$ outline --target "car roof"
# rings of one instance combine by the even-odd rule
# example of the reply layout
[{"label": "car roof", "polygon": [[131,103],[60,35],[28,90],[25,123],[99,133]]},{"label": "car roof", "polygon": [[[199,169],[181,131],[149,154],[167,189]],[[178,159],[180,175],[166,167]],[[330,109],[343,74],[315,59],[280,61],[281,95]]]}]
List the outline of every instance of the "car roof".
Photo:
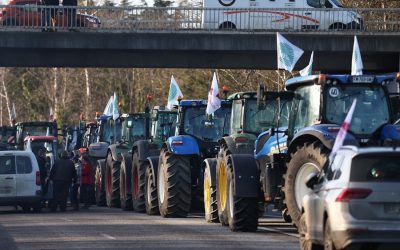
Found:
[{"label": "car roof", "polygon": [[394,153],[392,154],[399,154],[400,156],[400,147],[369,147],[361,148],[354,146],[342,146],[338,151],[338,153],[342,152],[346,152],[350,151],[357,155],[364,154],[377,154],[381,153],[388,154]]},{"label": "car roof", "polygon": [[29,151],[21,150],[10,150],[6,151],[0,151],[0,156],[11,155],[30,156],[30,157],[34,156],[33,152]]}]

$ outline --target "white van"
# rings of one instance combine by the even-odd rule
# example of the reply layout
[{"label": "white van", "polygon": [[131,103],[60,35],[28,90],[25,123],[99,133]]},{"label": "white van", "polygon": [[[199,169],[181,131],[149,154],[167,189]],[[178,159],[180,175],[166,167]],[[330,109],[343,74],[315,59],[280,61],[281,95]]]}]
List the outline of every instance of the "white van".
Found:
[{"label": "white van", "polygon": [[40,174],[38,164],[34,154],[30,151],[0,151],[0,205],[4,206],[17,205],[21,206],[24,211],[30,211],[32,207],[37,212],[41,210],[41,203],[42,195],[41,191]]},{"label": "white van", "polygon": [[205,9],[203,13],[203,29],[246,29],[255,30],[259,29],[266,30],[313,30],[317,29],[321,30],[336,29],[362,29],[362,23],[361,16],[353,11],[344,10],[341,0],[203,0],[203,6]]}]

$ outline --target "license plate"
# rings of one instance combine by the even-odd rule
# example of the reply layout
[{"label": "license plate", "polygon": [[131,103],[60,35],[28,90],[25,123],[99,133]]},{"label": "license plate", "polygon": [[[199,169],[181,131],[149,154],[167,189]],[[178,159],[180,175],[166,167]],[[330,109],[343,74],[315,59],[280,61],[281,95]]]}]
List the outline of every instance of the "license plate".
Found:
[{"label": "license plate", "polygon": [[384,204],[384,212],[388,214],[399,214],[400,216],[400,204],[398,203],[392,203],[388,204]]},{"label": "license plate", "polygon": [[372,76],[352,76],[351,80],[353,84],[354,83],[370,83],[374,82],[375,78]]}]

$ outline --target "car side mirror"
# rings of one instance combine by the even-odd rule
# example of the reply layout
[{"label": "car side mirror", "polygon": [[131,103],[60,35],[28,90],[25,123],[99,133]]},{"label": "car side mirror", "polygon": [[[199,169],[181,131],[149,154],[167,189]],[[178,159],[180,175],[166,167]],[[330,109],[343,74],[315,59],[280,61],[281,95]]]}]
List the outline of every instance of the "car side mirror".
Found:
[{"label": "car side mirror", "polygon": [[318,177],[318,173],[316,172],[312,172],[314,173],[309,174],[306,179],[306,186],[311,189],[315,188],[314,187],[318,182],[319,178]]}]

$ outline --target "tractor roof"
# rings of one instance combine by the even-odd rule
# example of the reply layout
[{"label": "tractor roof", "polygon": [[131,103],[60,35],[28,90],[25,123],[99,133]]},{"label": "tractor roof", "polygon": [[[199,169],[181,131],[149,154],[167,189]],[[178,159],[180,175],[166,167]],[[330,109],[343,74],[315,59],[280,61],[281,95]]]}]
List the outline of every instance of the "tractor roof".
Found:
[{"label": "tractor roof", "polygon": [[31,122],[19,122],[15,125],[18,126],[52,126],[56,125],[56,122],[44,121],[35,121]]},{"label": "tractor roof", "polygon": [[[180,100],[179,106],[185,107],[198,106],[202,106],[206,107],[207,105],[207,100],[182,100],[181,102]],[[222,106],[226,105],[230,105],[231,103],[231,101],[229,100],[221,100],[221,104]]]},{"label": "tractor roof", "polygon": [[249,99],[257,99],[257,92],[252,91],[249,91],[245,92],[238,92],[231,94],[228,98],[228,100],[232,100]]},{"label": "tractor roof", "polygon": [[296,88],[299,86],[312,84],[319,84],[321,77],[329,84],[331,83],[336,84],[347,84],[351,83],[356,84],[358,83],[363,84],[378,84],[380,85],[384,83],[388,83],[394,81],[392,80],[397,80],[397,73],[387,73],[389,74],[377,75],[345,75],[325,74],[305,76],[294,77],[286,81],[285,86],[287,89],[291,89]]}]

